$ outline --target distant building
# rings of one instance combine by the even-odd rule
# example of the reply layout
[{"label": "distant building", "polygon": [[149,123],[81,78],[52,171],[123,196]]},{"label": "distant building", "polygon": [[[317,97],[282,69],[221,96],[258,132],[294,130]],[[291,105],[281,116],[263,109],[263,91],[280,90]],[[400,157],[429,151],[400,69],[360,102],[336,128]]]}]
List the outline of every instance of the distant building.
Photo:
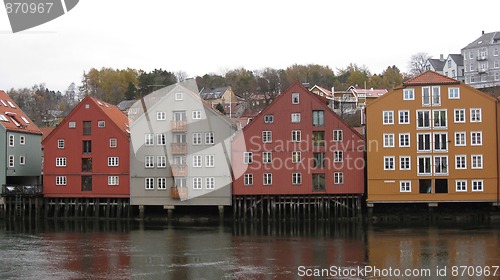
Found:
[{"label": "distant building", "polygon": [[458,81],[465,82],[465,77],[463,56],[460,54],[449,54],[443,67],[443,69],[442,74],[453,79],[460,80]]},{"label": "distant building", "polygon": [[137,100],[135,99],[131,99],[133,100],[124,100],[117,104],[116,107],[125,114],[128,114],[128,110]]},{"label": "distant building", "polygon": [[485,202],[494,203],[498,201],[498,169],[497,100],[463,83],[433,71],[427,71],[412,78],[366,107],[367,167],[367,201],[369,206],[382,203],[427,203],[431,206],[435,206],[439,203],[460,202]]},{"label": "distant building", "polygon": [[424,67],[425,70],[428,71],[433,71],[438,73],[443,74],[443,69],[445,65],[446,61],[443,54],[440,54],[440,58],[438,59],[429,58],[426,63]]},{"label": "distant building", "polygon": [[231,87],[232,86],[224,86],[226,87],[212,88],[204,88],[200,90],[199,96],[209,104],[211,105],[221,103],[225,103],[238,102],[239,98],[238,97],[233,91]]},{"label": "distant building", "polygon": [[368,104],[372,102],[383,95],[388,92],[386,89],[375,89],[371,88],[367,89],[356,88],[355,86],[350,86],[347,90],[343,91],[334,91],[333,96],[333,109],[336,113],[340,115],[349,114],[354,114],[358,110],[364,108]]},{"label": "distant building", "polygon": [[460,50],[464,60],[465,78],[465,82],[475,88],[486,88],[500,85],[500,58],[499,54],[500,50],[500,31],[496,32],[486,33],[483,31],[481,36]]}]

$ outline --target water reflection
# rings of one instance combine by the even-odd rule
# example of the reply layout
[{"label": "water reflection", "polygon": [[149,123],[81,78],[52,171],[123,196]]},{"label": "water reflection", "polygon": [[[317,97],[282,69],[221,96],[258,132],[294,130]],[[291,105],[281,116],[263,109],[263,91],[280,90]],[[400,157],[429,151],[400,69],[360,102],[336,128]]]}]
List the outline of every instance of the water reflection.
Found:
[{"label": "water reflection", "polygon": [[[51,220],[16,223],[7,221],[0,224],[0,279],[208,279],[308,279],[298,275],[300,266],[309,269],[325,269],[329,272],[331,267],[350,268],[370,266],[380,268],[421,269],[432,269],[432,274],[426,279],[451,279],[451,267],[455,265],[490,266],[500,265],[500,230],[492,226],[459,227],[395,226],[368,226],[361,223],[324,223],[318,222],[218,224],[158,224],[116,221],[78,221]],[[389,279],[370,275],[359,275],[355,277],[335,277],[329,273],[317,279]],[[437,278],[435,271],[437,267],[448,267],[448,276]],[[476,275],[469,279],[498,279],[495,277],[480,277]]]}]

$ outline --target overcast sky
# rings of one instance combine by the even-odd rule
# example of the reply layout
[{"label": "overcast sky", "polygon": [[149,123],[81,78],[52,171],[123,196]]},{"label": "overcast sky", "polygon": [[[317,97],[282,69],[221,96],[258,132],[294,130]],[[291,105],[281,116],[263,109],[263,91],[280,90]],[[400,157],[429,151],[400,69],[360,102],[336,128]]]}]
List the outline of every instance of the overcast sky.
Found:
[{"label": "overcast sky", "polygon": [[80,84],[83,72],[95,67],[132,68],[148,71],[159,68],[174,72],[182,69],[191,77],[208,73],[220,73],[239,66],[253,71],[264,67],[285,68],[293,64],[307,64],[312,63],[330,66],[332,69],[343,68],[352,63],[367,67],[372,73],[379,74],[388,66],[395,65],[406,73],[409,57],[418,52],[425,52],[436,58],[441,54],[459,53],[462,48],[479,37],[482,31],[489,32],[500,31],[500,0],[469,4],[448,0],[393,1],[353,0],[346,1],[316,0],[301,1],[255,0],[251,1],[219,0],[201,1],[189,0],[173,1],[135,0],[81,0],[77,6],[66,14],[50,22],[23,32],[12,34],[5,9],[0,9],[0,89],[27,87],[44,82],[49,89],[64,91],[72,82]]}]

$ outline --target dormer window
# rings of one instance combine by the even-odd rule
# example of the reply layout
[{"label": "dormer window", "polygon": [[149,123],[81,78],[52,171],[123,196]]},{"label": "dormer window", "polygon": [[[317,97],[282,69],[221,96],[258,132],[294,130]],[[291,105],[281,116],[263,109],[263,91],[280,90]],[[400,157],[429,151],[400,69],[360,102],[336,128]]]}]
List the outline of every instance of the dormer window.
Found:
[{"label": "dormer window", "polygon": [[10,101],[7,101],[10,106],[10,107],[15,108],[16,108],[14,104]]}]

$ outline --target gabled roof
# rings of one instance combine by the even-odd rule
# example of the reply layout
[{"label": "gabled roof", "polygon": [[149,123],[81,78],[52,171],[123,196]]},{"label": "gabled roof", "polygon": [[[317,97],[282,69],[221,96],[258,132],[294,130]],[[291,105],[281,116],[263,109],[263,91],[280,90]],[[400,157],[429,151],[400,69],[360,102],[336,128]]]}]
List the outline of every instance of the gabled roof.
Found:
[{"label": "gabled roof", "polygon": [[444,67],[445,63],[445,61],[444,60],[436,59],[429,58],[428,61],[436,71],[442,71]]},{"label": "gabled roof", "polygon": [[10,131],[14,131],[27,133],[38,134],[42,134],[40,130],[31,120],[17,105],[10,97],[8,94],[1,90],[0,91],[0,123],[6,130]]},{"label": "gabled roof", "polygon": [[49,127],[40,127],[40,129],[42,133],[42,141],[57,127],[55,126],[51,126]]},{"label": "gabled roof", "polygon": [[366,97],[371,98],[377,98],[383,95],[389,91],[386,89],[375,89],[371,88],[369,89],[365,89],[357,88],[353,86],[348,87],[348,91],[351,91],[357,95],[360,94],[365,94]]},{"label": "gabled roof", "polygon": [[463,66],[464,64],[463,56],[460,54],[449,54],[449,56],[457,65],[458,66]]},{"label": "gabled roof", "polygon": [[200,92],[200,96],[201,98],[206,100],[215,99],[220,99],[227,90],[229,88],[226,86],[224,87],[223,87],[208,89],[203,88]]},{"label": "gabled roof", "polygon": [[137,100],[135,99],[131,99],[133,100],[124,100],[117,104],[117,108],[124,112],[126,112]]},{"label": "gabled roof", "polygon": [[405,82],[403,82],[403,86],[408,86],[427,85],[434,84],[432,85],[447,84],[460,84],[460,81],[451,78],[436,72],[432,71],[429,70],[422,73],[421,74],[410,79]]},{"label": "gabled roof", "polygon": [[323,92],[324,95],[327,96],[331,97],[332,96],[332,92],[329,90],[319,86],[315,85],[309,90],[309,91],[313,92],[316,88],[317,89],[322,92]]},{"label": "gabled roof", "polygon": [[497,44],[500,43],[500,32],[490,32],[492,33],[487,33],[483,34],[478,38],[472,42],[467,45],[466,47],[462,48],[462,50],[465,49],[476,48],[493,44]]}]

